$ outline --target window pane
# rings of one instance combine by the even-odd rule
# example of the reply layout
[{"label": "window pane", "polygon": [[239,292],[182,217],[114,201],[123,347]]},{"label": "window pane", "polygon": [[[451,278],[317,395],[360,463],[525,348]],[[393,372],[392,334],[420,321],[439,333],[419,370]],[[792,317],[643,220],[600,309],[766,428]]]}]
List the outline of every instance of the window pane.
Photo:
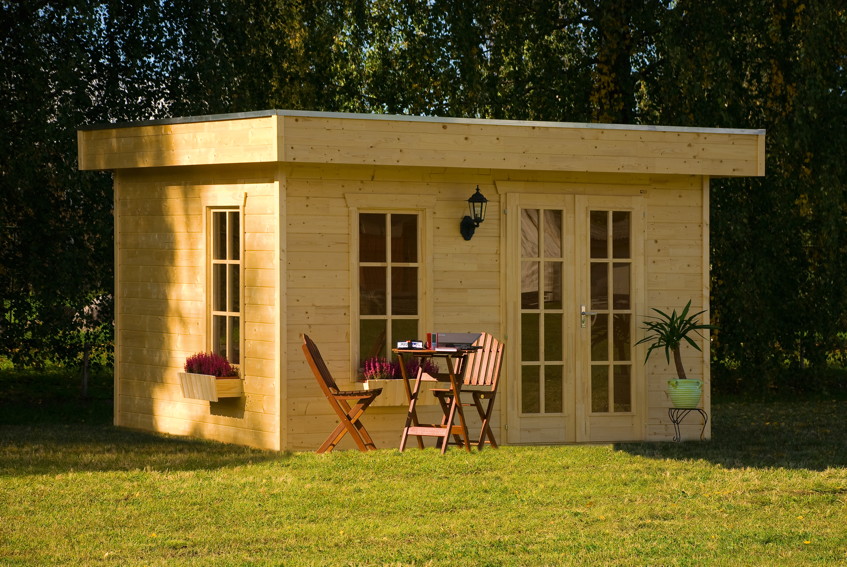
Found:
[{"label": "window pane", "polygon": [[417,215],[399,214],[393,214],[391,217],[391,233],[392,251],[390,261],[396,263],[412,263],[417,262]]},{"label": "window pane", "polygon": [[608,373],[608,366],[592,366],[591,387],[592,396],[591,405],[591,412],[609,412],[609,396]]},{"label": "window pane", "polygon": [[212,318],[212,351],[223,356],[227,356],[227,347],[226,343],[227,331],[227,317],[220,315],[214,315]]},{"label": "window pane", "polygon": [[539,302],[539,262],[533,261],[523,261],[522,266],[521,295],[521,305],[522,309],[538,309],[540,305]]},{"label": "window pane", "polygon": [[562,212],[559,210],[544,210],[545,229],[544,238],[545,257],[552,258],[558,258],[562,257]]},{"label": "window pane", "polygon": [[624,310],[630,309],[630,275],[631,265],[627,263],[615,263],[613,266],[613,296],[614,308]]},{"label": "window pane", "polygon": [[364,213],[359,215],[359,262],[386,262],[386,215],[382,214],[372,214]]},{"label": "window pane", "polygon": [[544,303],[546,309],[562,309],[562,262],[545,262]]},{"label": "window pane", "polygon": [[630,236],[631,212],[617,211],[612,213],[613,231],[613,258],[630,258]]},{"label": "window pane", "polygon": [[229,212],[229,224],[228,228],[229,238],[229,250],[228,248],[227,258],[233,260],[240,260],[240,239],[239,212]]},{"label": "window pane", "polygon": [[522,243],[522,257],[527,258],[533,258],[538,257],[539,227],[539,211],[532,209],[522,209],[521,225]]},{"label": "window pane", "polygon": [[417,268],[411,267],[396,267],[391,270],[392,276],[392,315],[417,315],[418,295],[417,285],[418,283],[417,272]]},{"label": "window pane", "polygon": [[228,327],[227,331],[228,341],[228,361],[236,365],[240,363],[240,317],[228,317]]},{"label": "window pane", "polygon": [[608,215],[606,211],[590,211],[590,258],[608,258]]},{"label": "window pane", "polygon": [[591,361],[608,361],[608,314],[592,315],[591,332]]},{"label": "window pane", "polygon": [[387,292],[386,287],[386,268],[382,267],[362,267],[360,270],[360,314],[365,315],[386,315],[386,296]]},{"label": "window pane", "polygon": [[416,340],[420,338],[418,334],[418,323],[417,319],[397,319],[392,321],[392,338],[391,347],[395,346],[398,341],[411,340]]},{"label": "window pane", "polygon": [[225,260],[227,253],[227,233],[226,212],[214,212],[212,215],[212,225],[213,260]]},{"label": "window pane", "polygon": [[521,380],[521,411],[524,413],[540,413],[540,395],[539,372],[539,367],[535,366],[523,366]]},{"label": "window pane", "polygon": [[608,276],[608,264],[605,262],[592,262],[590,266],[591,307],[592,310],[604,310],[608,309],[608,289],[609,285]]},{"label": "window pane", "polygon": [[627,361],[631,360],[631,315],[627,314],[615,314],[613,318],[613,355],[615,361]]},{"label": "window pane", "polygon": [[228,291],[229,305],[228,310],[232,312],[240,312],[240,292],[240,266],[233,264],[227,266],[228,270]]},{"label": "window pane", "polygon": [[614,411],[619,412],[628,412],[632,411],[631,396],[631,366],[627,365],[618,365],[614,367]]},{"label": "window pane", "polygon": [[539,329],[539,325],[540,315],[536,313],[523,313],[521,317],[521,359],[524,361],[539,361],[540,352]]},{"label": "window pane", "polygon": [[213,274],[213,280],[212,284],[213,294],[212,302],[214,311],[227,311],[227,264],[214,264],[212,268]]},{"label": "window pane", "polygon": [[375,356],[386,357],[386,320],[361,320],[359,336],[360,340],[360,361]]},{"label": "window pane", "polygon": [[563,356],[562,343],[562,323],[563,317],[561,313],[546,313],[544,316],[544,361],[561,361]]},{"label": "window pane", "polygon": [[562,397],[563,389],[563,366],[545,366],[544,413],[561,413],[563,410],[563,401]]}]

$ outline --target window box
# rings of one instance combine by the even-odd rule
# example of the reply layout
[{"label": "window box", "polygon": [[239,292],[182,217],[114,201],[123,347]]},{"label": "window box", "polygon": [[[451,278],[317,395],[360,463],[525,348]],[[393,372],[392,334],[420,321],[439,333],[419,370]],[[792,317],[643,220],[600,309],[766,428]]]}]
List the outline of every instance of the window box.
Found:
[{"label": "window box", "polygon": [[243,381],[239,378],[218,378],[211,375],[180,372],[179,377],[183,395],[186,398],[217,402],[221,398],[237,398],[243,396]]},{"label": "window box", "polygon": [[[409,404],[402,379],[394,379],[378,380],[368,380],[365,384],[365,390],[383,389],[382,393],[377,397],[371,405],[373,407],[408,407]],[[437,401],[430,391],[434,388],[438,386],[438,382],[422,382],[417,405],[436,405]],[[414,387],[414,383],[410,381],[410,387]]]}]

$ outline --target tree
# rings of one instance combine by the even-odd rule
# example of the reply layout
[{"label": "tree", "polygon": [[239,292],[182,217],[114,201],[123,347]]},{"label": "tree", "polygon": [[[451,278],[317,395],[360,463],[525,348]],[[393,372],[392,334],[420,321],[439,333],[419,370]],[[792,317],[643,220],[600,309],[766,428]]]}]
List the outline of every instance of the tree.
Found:
[{"label": "tree", "polygon": [[845,13],[829,3],[792,1],[779,3],[678,1],[662,21],[662,36],[656,47],[659,70],[648,87],[650,111],[658,122],[685,125],[767,128],[767,178],[712,181],[712,269],[713,319],[721,330],[715,335],[714,352],[720,366],[740,366],[748,390],[765,391],[786,382],[780,368],[826,367],[827,355],[839,346],[847,300],[843,283],[845,272],[845,185],[847,170],[843,161],[845,112]]},{"label": "tree", "polygon": [[158,2],[79,2],[2,2],[0,7],[3,35],[0,56],[4,62],[0,79],[0,145],[3,149],[0,165],[0,285],[0,354],[19,364],[40,364],[48,360],[80,363],[86,372],[93,353],[106,357],[111,331],[112,249],[111,183],[109,175],[76,171],[76,128],[81,124],[155,117],[161,97],[152,86],[158,84],[158,59],[155,50],[158,26]]}]

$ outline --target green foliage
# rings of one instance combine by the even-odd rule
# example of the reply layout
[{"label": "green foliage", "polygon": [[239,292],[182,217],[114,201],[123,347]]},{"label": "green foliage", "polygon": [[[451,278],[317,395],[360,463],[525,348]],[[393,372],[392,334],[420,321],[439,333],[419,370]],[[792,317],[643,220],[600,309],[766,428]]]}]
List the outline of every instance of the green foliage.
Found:
[{"label": "green foliage", "polygon": [[643,328],[648,334],[637,342],[636,345],[649,343],[645,359],[645,364],[653,351],[657,349],[664,349],[667,361],[670,362],[670,356],[673,352],[679,379],[686,379],[684,368],[681,362],[680,345],[684,341],[697,350],[701,351],[700,346],[691,338],[692,333],[703,338],[701,330],[715,329],[712,325],[698,323],[697,319],[705,310],[689,315],[691,304],[690,300],[678,315],[676,308],[669,314],[653,307],[658,316],[650,316],[650,320],[643,322]]},{"label": "green foliage", "polygon": [[112,251],[111,189],[109,175],[76,172],[76,126],[87,121],[108,119],[108,114],[92,104],[98,76],[105,91],[107,81],[102,60],[96,60],[91,32],[101,19],[93,3],[80,2],[73,6],[46,4],[36,10],[30,2],[0,4],[0,17],[4,31],[0,54],[4,63],[0,80],[0,156],[0,294],[0,355],[8,356],[15,364],[42,364],[48,360],[69,359],[55,348],[71,346],[63,338],[94,332],[110,334],[110,320],[94,321],[84,313],[95,297],[109,297],[112,277]]},{"label": "green foliage", "polygon": [[845,273],[844,255],[847,236],[845,228],[847,166],[842,158],[846,136],[836,127],[847,119],[844,66],[833,62],[844,59],[847,28],[844,12],[825,2],[733,3],[678,2],[670,14],[659,50],[662,72],[676,81],[658,79],[653,91],[663,110],[657,119],[672,123],[767,128],[767,178],[713,181],[711,205],[713,320],[720,328],[712,344],[720,373],[729,363],[739,365],[748,377],[744,389],[761,392],[780,386],[782,369],[826,368],[828,354],[837,346],[839,332],[844,330],[847,289],[842,283]]},{"label": "green foliage", "polygon": [[812,368],[822,372],[842,342],[847,315],[847,148],[847,13],[835,3],[820,0],[783,2],[671,0],[603,2],[596,0],[457,1],[339,0],[300,2],[253,0],[135,0],[131,2],[81,0],[74,2],[0,2],[0,58],[0,269],[0,352],[22,364],[91,359],[86,345],[109,346],[111,327],[108,321],[87,321],[84,315],[95,299],[112,297],[112,231],[109,175],[75,171],[75,129],[83,124],[277,108],[566,121],[587,121],[767,129],[767,178],[712,180],[710,233],[712,250],[712,319],[721,329],[712,336],[716,375],[740,370],[745,376],[742,389],[764,393],[780,386],[784,372]]}]

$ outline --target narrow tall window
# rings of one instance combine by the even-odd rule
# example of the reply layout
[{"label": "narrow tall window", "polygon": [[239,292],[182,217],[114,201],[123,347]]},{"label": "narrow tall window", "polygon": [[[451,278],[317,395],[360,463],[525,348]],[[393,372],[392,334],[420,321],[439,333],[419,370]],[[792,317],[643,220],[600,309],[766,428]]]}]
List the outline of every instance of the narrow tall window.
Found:
[{"label": "narrow tall window", "polygon": [[417,214],[369,213],[359,213],[359,345],[360,361],[375,355],[389,357],[391,345],[399,340],[420,338],[419,327],[420,313],[418,288],[419,274],[419,220]]},{"label": "narrow tall window", "polygon": [[544,209],[521,209],[521,216],[521,397],[521,412],[527,414],[563,413],[564,367],[567,354],[563,346],[564,298],[564,278],[568,259],[564,243],[565,216],[562,210]]},{"label": "narrow tall window", "polygon": [[632,275],[632,212],[626,211],[591,210],[590,215],[590,266],[591,310],[595,313],[591,322],[591,412],[596,413],[616,413],[631,412],[633,404],[633,380],[632,339],[634,335]]},{"label": "narrow tall window", "polygon": [[212,351],[225,356],[234,364],[240,364],[240,345],[241,329],[240,304],[242,248],[240,211],[229,209],[224,210],[212,209],[211,215],[211,323]]}]

